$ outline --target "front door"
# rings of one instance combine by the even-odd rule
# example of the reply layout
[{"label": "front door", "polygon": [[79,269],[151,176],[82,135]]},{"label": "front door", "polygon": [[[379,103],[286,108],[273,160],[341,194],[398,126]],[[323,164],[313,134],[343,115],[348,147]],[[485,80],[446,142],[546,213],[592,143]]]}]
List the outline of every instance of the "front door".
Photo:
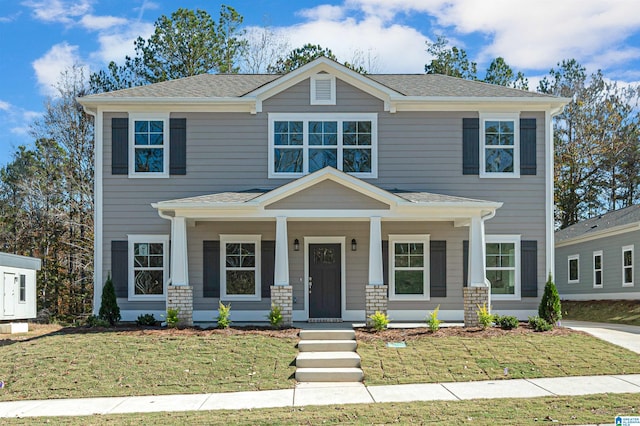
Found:
[{"label": "front door", "polygon": [[341,318],[341,244],[309,244],[309,318]]},{"label": "front door", "polygon": [[14,311],[15,294],[16,280],[16,275],[11,273],[5,273],[3,282],[4,286],[3,303],[3,312],[4,316],[13,316],[15,312]]}]

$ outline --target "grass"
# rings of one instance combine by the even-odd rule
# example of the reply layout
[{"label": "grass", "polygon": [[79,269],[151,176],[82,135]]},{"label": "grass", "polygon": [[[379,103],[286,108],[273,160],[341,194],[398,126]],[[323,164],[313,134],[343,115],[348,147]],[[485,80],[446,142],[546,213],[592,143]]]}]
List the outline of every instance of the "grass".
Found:
[{"label": "grass", "polygon": [[459,401],[441,401],[298,407],[246,410],[237,410],[167,413],[129,414],[83,417],[64,417],[13,419],[2,419],[5,424],[20,425],[54,424],[71,425],[128,425],[151,424],[189,425],[196,424],[219,425],[238,424],[242,425],[315,424],[471,424],[476,426],[491,425],[535,425],[555,422],[566,425],[613,423],[616,416],[637,416],[639,408],[638,394],[600,394],[575,397],[552,397],[521,399],[502,399]]},{"label": "grass", "polygon": [[570,320],[590,321],[599,322],[624,324],[640,326],[640,300],[609,300],[605,301],[562,301],[562,311],[563,319]]},{"label": "grass", "polygon": [[551,335],[547,333],[507,334],[501,336],[487,337],[444,337],[420,338],[407,340],[407,348],[388,348],[383,339],[366,342],[360,342],[358,348],[367,385],[384,384],[427,383],[526,378],[613,374],[640,374],[640,355],[604,342],[582,333],[570,333],[562,335]]}]

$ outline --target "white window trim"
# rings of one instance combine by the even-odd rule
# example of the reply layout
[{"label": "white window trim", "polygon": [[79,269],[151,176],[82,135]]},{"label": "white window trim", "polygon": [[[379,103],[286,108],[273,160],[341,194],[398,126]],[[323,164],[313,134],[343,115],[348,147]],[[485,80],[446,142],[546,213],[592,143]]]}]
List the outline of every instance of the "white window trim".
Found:
[{"label": "white window trim", "polygon": [[[520,178],[520,113],[479,113],[479,122],[480,132],[479,136],[480,164],[480,170],[479,177],[484,178]],[[498,172],[486,172],[486,163],[485,161],[486,153],[485,149],[492,146],[486,145],[485,130],[485,121],[514,121],[514,172],[510,173]]]},{"label": "white window trim", "polygon": [[[336,105],[336,77],[330,74],[317,74],[310,77],[310,105]],[[317,81],[330,81],[331,90],[330,99],[328,100],[317,99],[316,94],[316,87]]]},{"label": "white window trim", "polygon": [[[430,300],[430,234],[388,234],[389,245],[388,254],[389,258],[388,262],[389,268],[389,300],[396,301],[415,301]],[[423,280],[424,286],[422,295],[399,295],[395,294],[395,243],[408,243],[422,243],[424,246],[424,253]]]},{"label": "white window trim", "polygon": [[[514,286],[514,294],[510,295],[506,294],[491,294],[490,296],[492,300],[505,301],[521,300],[521,235],[485,235],[485,244],[490,243],[513,243],[515,251]],[[511,268],[496,268],[505,270]],[[485,258],[486,256],[486,246],[485,248]],[[485,266],[486,270],[490,269]],[[485,264],[486,265],[486,257],[485,259]]]},{"label": "white window trim", "polygon": [[[622,246],[622,257],[621,261],[622,269],[622,287],[633,287],[634,285],[635,274],[634,269],[635,264],[634,251],[634,245]],[[630,283],[625,282],[625,274],[624,272],[626,268],[624,264],[624,253],[627,251],[631,251],[631,256],[632,262],[631,266],[632,275],[632,279]]]},{"label": "white window trim", "polygon": [[[580,279],[580,258],[579,254],[575,254],[573,255],[569,255],[567,258],[567,282],[571,284],[575,284],[579,283]],[[576,260],[577,262],[577,275],[578,273],[577,279],[573,280],[571,278],[571,271],[570,264],[572,260]]]},{"label": "white window trim", "polygon": [[[167,288],[169,276],[169,265],[170,261],[169,250],[169,235],[128,235],[128,301],[162,301],[166,300]],[[163,293],[160,295],[135,295],[134,262],[134,243],[163,243],[163,275],[164,279],[163,288]]]},{"label": "white window trim", "polygon": [[[268,128],[268,139],[269,143],[268,160],[268,178],[298,178],[309,174],[309,148],[314,148],[308,144],[308,121],[371,121],[371,173],[348,173],[351,175],[360,178],[378,178],[378,117],[376,113],[269,113]],[[275,172],[274,157],[275,144],[274,143],[274,123],[277,121],[303,121],[303,143],[300,147],[303,151],[303,173],[293,173]],[[339,142],[336,146],[337,150],[337,168],[342,171],[343,157],[343,146],[341,142],[342,129],[342,125],[338,124],[338,135]]]},{"label": "white window trim", "polygon": [[[169,137],[170,133],[169,128],[170,122],[169,117],[169,113],[129,113],[128,146],[128,156],[129,158],[128,171],[129,169],[128,178],[169,178],[169,157],[170,153],[169,144],[170,142]],[[140,121],[163,121],[163,172],[135,172],[135,120]]]},{"label": "white window trim", "polygon": [[[593,254],[592,261],[593,261],[592,265],[593,269],[593,287],[596,288],[603,288],[604,276],[604,264],[603,251],[599,250],[601,251],[594,251]],[[595,264],[595,260],[598,255],[600,258],[600,269],[596,269]],[[600,271],[601,279],[601,283],[599,284],[596,283],[596,272],[597,272]]]},{"label": "white window trim", "polygon": [[[261,301],[261,235],[234,235],[220,234],[220,241],[220,297],[221,301]],[[256,257],[255,262],[255,291],[253,295],[227,295],[226,278],[226,243],[251,243],[255,244]]]}]

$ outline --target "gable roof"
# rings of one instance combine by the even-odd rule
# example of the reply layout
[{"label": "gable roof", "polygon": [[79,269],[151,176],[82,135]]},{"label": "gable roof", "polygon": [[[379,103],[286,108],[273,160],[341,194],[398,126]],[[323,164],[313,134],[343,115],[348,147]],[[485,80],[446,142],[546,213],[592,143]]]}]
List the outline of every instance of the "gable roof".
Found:
[{"label": "gable roof", "polygon": [[624,231],[634,227],[640,228],[640,205],[635,205],[617,210],[582,221],[561,230],[555,232],[555,244],[577,242],[583,240],[594,239],[619,230]]}]

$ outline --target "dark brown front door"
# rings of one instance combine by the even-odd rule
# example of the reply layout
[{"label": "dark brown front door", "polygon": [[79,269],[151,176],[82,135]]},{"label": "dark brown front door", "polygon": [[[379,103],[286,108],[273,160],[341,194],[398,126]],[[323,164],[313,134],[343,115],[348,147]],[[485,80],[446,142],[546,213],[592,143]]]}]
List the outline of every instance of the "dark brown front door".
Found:
[{"label": "dark brown front door", "polygon": [[341,318],[341,244],[309,244],[309,314],[310,318]]}]

